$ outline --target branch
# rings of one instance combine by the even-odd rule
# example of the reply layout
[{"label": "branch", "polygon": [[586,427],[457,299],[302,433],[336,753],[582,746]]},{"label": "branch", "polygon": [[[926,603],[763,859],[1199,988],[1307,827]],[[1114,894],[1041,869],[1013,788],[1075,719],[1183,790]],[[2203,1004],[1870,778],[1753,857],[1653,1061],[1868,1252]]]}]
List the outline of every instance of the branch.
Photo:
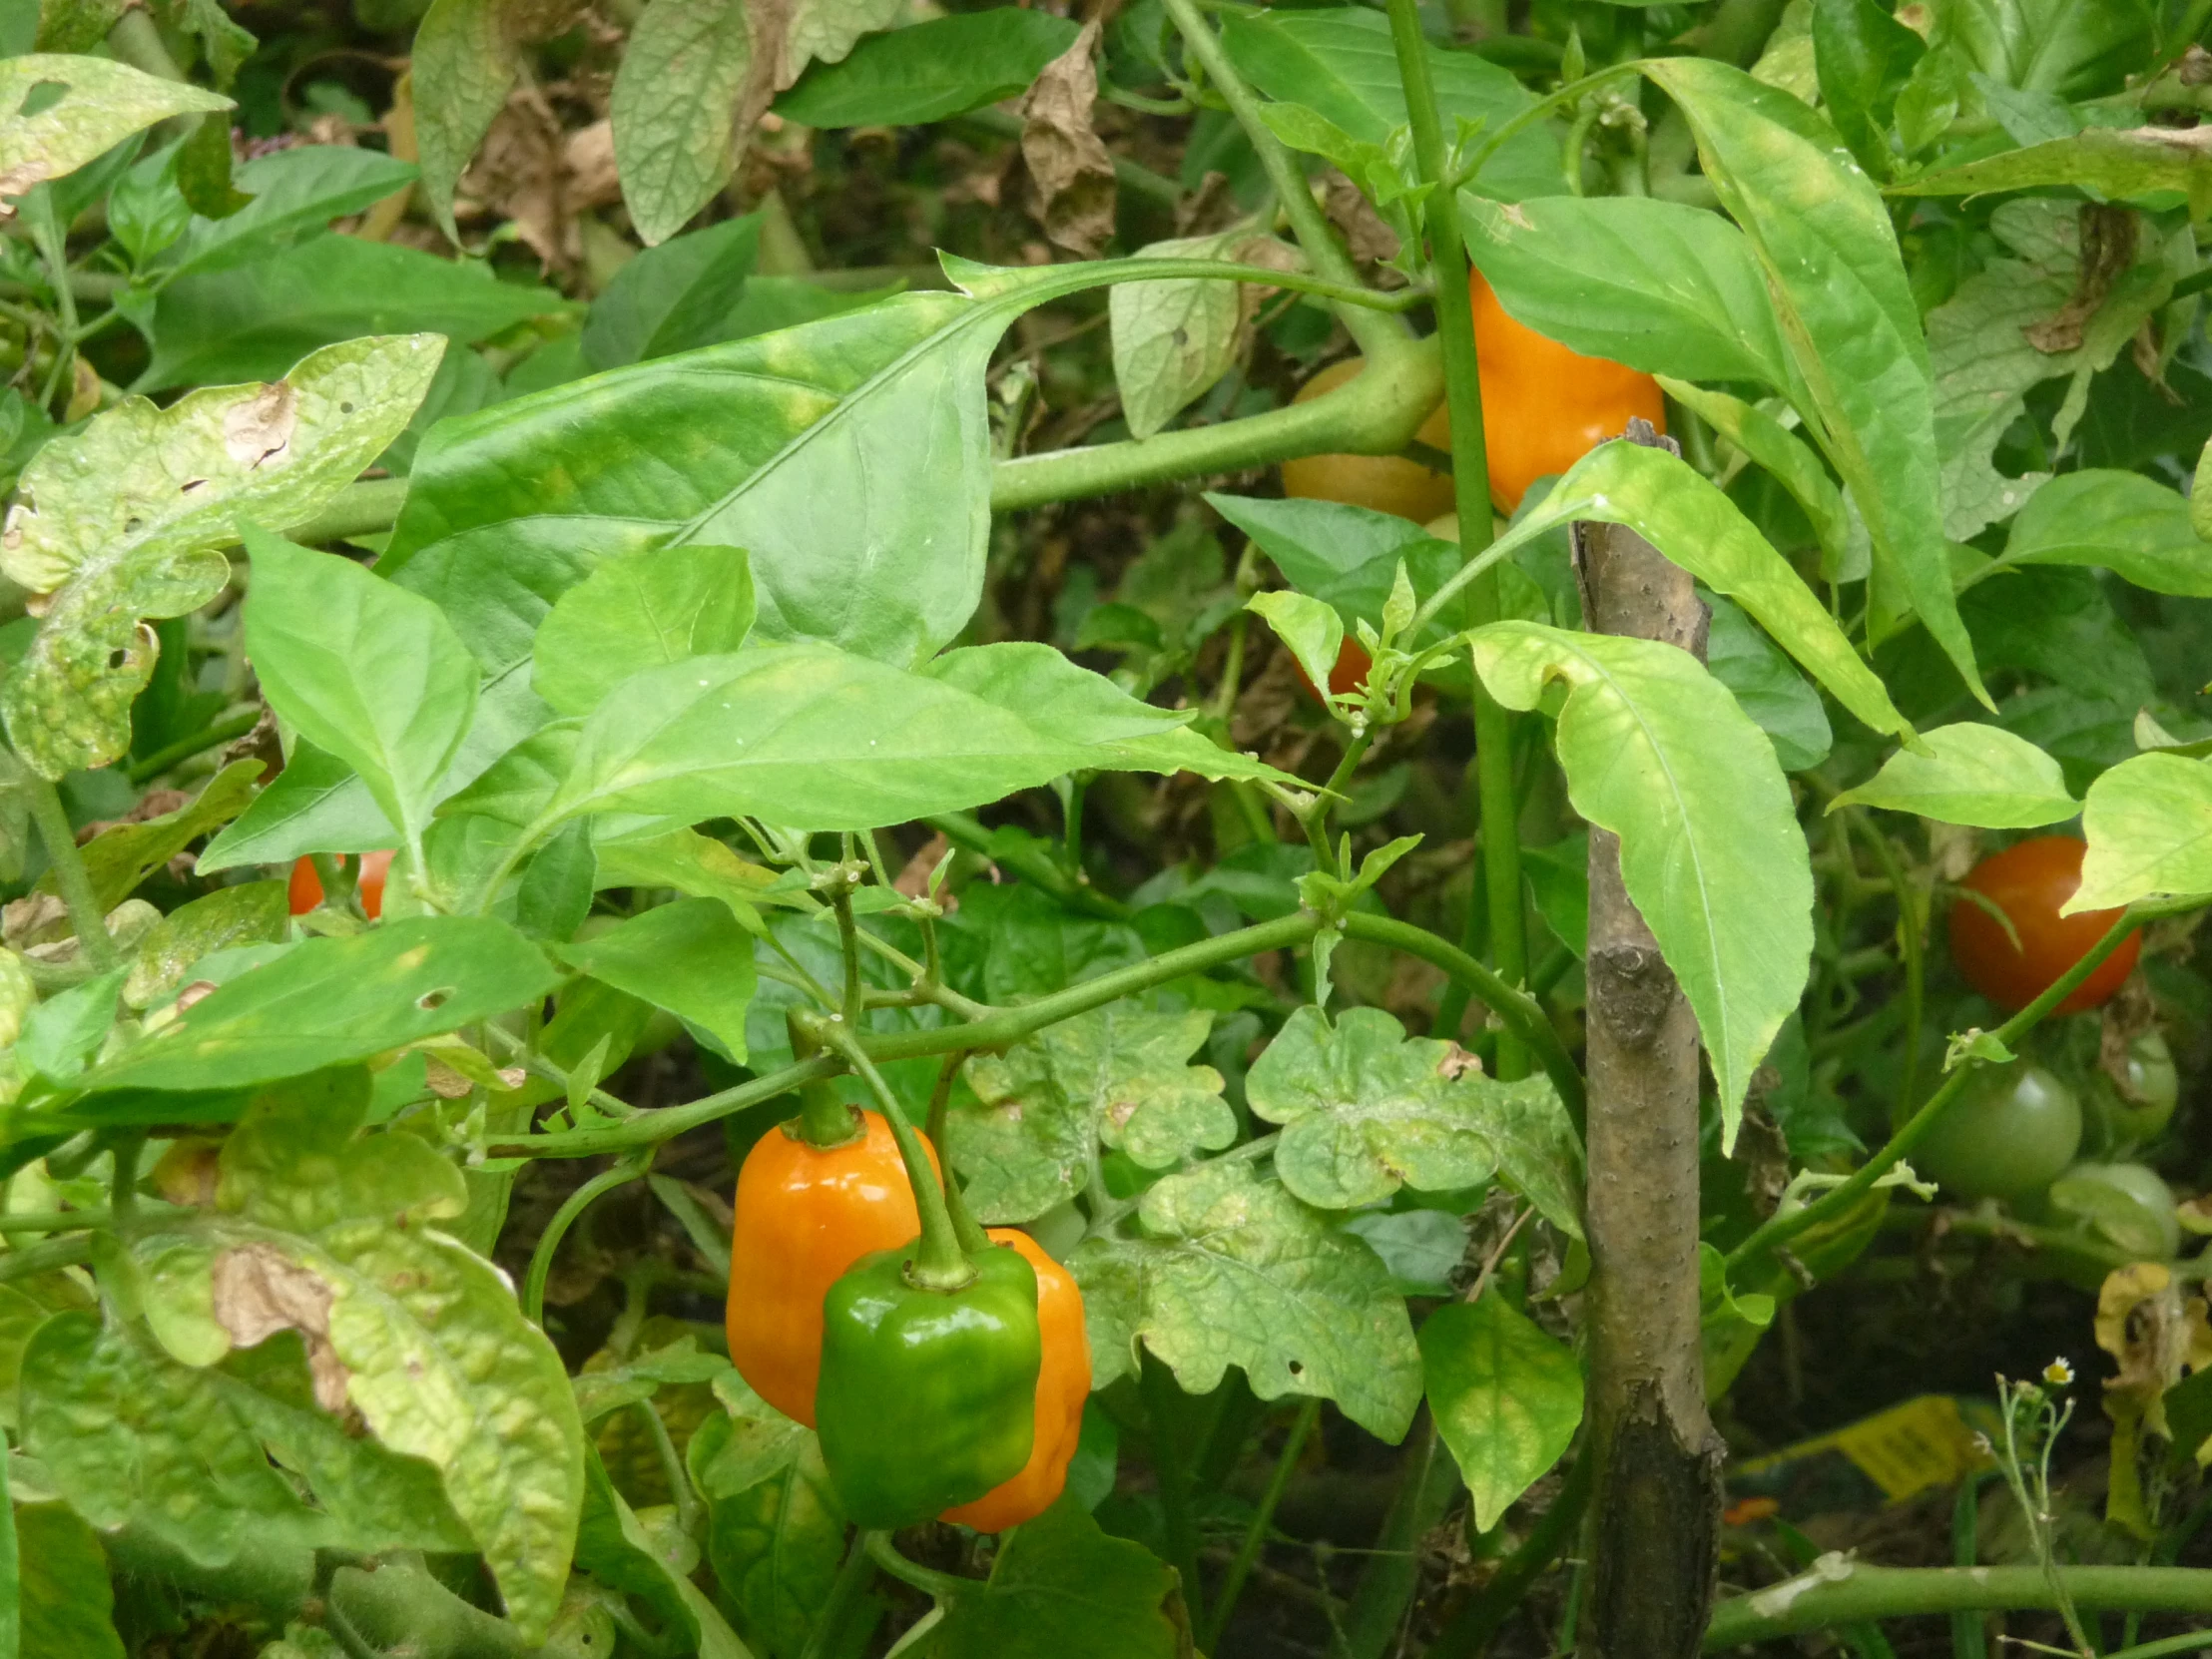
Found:
[{"label": "branch", "polygon": [[[1829,1556],[1801,1575],[1764,1590],[1724,1601],[1716,1607],[1702,1646],[1709,1653],[1793,1634],[1889,1618],[1959,1611],[2056,1610],[2056,1594],[2039,1566],[1903,1569],[1858,1564],[1840,1556]],[[2078,1607],[2104,1610],[2212,1614],[2212,1570],[2125,1565],[2057,1567],[2057,1582]]]}]

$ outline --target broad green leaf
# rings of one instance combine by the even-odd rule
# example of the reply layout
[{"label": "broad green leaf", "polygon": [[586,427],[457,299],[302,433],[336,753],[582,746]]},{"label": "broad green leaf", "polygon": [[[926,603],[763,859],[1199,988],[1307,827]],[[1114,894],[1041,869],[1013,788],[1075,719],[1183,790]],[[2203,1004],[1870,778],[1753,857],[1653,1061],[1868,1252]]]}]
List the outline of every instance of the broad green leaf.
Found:
[{"label": "broad green leaf", "polygon": [[1230,1365],[1239,1366],[1262,1400],[1296,1393],[1331,1398],[1354,1421],[1392,1444],[1403,1435],[1420,1400],[1419,1359],[1407,1316],[1380,1259],[1362,1241],[1332,1229],[1324,1218],[1245,1163],[1216,1163],[1166,1177],[1144,1195],[1137,1237],[1099,1236],[1085,1241],[1066,1261],[1083,1291],[1097,1384],[1136,1371],[1139,1340],[1174,1371],[1184,1391],[1202,1395],[1218,1385]]},{"label": "broad green leaf", "polygon": [[1814,0],[1812,28],[1821,103],[1863,167],[1878,177],[1887,177],[1893,168],[1889,134],[1897,101],[1928,49],[1922,37],[1875,0]]},{"label": "broad green leaf", "polygon": [[246,864],[288,863],[313,851],[356,852],[396,848],[399,836],[355,772],[346,763],[300,739],[285,768],[200,854],[195,867],[202,875]]},{"label": "broad green leaf", "polygon": [[1791,383],[1790,360],[1760,267],[1743,232],[1712,213],[1650,198],[1550,196],[1508,207],[1462,191],[1459,208],[1470,258],[1515,319],[1579,352],[1686,379],[1750,380],[1785,390]]},{"label": "broad green leaf", "polygon": [[1503,1295],[1491,1294],[1473,1303],[1447,1302],[1426,1318],[1418,1335],[1426,1391],[1438,1430],[1454,1456],[1469,1490],[1475,1527],[1484,1533],[1496,1525],[1510,1506],[1560,1458],[1570,1444],[1583,1413],[1583,1379],[1577,1357],[1512,1308]]},{"label": "broad green leaf", "polygon": [[[2058,322],[2082,280],[2081,217],[2077,204],[2029,197],[2004,203],[1990,216],[1990,230],[2016,258],[1992,258],[1926,320],[1936,383],[1936,439],[1943,470],[1946,534],[1961,542],[2019,510],[2048,474],[2003,475],[1993,464],[1995,447],[2025,411],[2025,393],[2044,379],[2069,375],[2070,385],[2051,426],[2052,452],[2066,445],[2087,403],[2091,377],[2111,364],[2167,298],[2176,270],[2194,267],[2194,249],[2164,248],[2146,237],[2132,262],[2111,273],[2098,305],[2072,329]],[[2117,250],[2105,249],[2093,263],[2112,259]]]},{"label": "broad green leaf", "polygon": [[127,970],[119,968],[52,995],[24,1014],[13,1050],[18,1068],[61,1085],[77,1078],[105,1040],[116,1019],[117,1002]]},{"label": "broad green leaf", "polygon": [[1650,61],[1645,72],[1676,100],[1695,133],[1704,171],[1757,254],[1806,395],[1827,431],[1829,450],[1869,525],[1876,557],[1974,693],[1987,702],[1950,587],[1936,460],[1932,372],[1920,320],[1889,216],[1873,185],[1844,151],[1833,129],[1800,101],[1718,61],[1686,57]]},{"label": "broad green leaf", "polygon": [[2134,472],[2108,469],[2083,469],[2056,476],[2037,489],[2012,523],[2002,557],[2003,564],[2076,564],[2107,568],[2128,582],[2151,591],[2212,598],[2212,548],[2194,532],[2188,498],[2170,486]]},{"label": "broad green leaf", "polygon": [[1486,1129],[1501,1179],[1529,1202],[1546,1222],[1572,1238],[1583,1237],[1584,1155],[1577,1129],[1554,1089],[1518,1083],[1496,1087],[1486,1100]]},{"label": "broad green leaf", "polygon": [[1854,558],[1850,517],[1842,494],[1815,450],[1764,408],[1730,395],[1661,375],[1658,380],[1668,396],[1690,408],[1777,479],[1806,514],[1822,547],[1824,576],[1833,582],[1865,579],[1864,549]]},{"label": "broad green leaf", "polygon": [[2012,190],[2063,187],[2093,191],[2107,199],[2126,200],[2171,193],[2186,195],[2194,219],[2212,207],[2212,159],[2180,129],[2147,127],[2124,131],[2100,127],[1959,165],[1932,169],[1892,184],[1888,194],[1912,197],[1973,196]]},{"label": "broad green leaf", "polygon": [[2152,11],[2143,0],[2102,0],[2096,5],[2080,5],[2071,0],[1939,0],[1931,7],[1931,46],[1956,54],[1969,68],[2008,88],[2076,97],[2117,89],[2122,75],[2136,68],[2153,35]]},{"label": "broad green leaf", "polygon": [[1191,1651],[1187,1613],[1167,1607],[1176,1586],[1175,1572],[1141,1544],[1105,1533],[1072,1494],[1006,1537],[986,1579],[949,1598],[942,1617],[907,1651],[915,1659],[1005,1659],[1017,1653],[1050,1653],[1057,1659],[1175,1659]]},{"label": "broad green leaf", "polygon": [[[1033,999],[1144,960],[1149,953],[1142,935],[1129,923],[1071,910],[1027,880],[999,885],[972,885],[962,893],[960,907],[939,929],[967,935],[982,958],[981,992],[991,1002],[1010,1003]],[[1006,842],[994,834],[993,858],[1005,857]],[[1286,882],[1284,914],[1297,902]]]},{"label": "broad green leaf", "polygon": [[1569,687],[1557,721],[1556,748],[1577,813],[1620,837],[1623,881],[1697,1016],[1724,1114],[1724,1146],[1730,1146],[1752,1074],[1804,990],[1812,941],[1812,886],[1808,856],[1789,791],[1766,739],[1695,659],[1675,647],[1636,639],[1566,633],[1528,623],[1505,622],[1473,635],[1477,669],[1493,696],[1511,709],[1534,709],[1554,679]]},{"label": "broad green leaf", "polygon": [[1886,761],[1874,779],[1833,799],[1828,811],[1854,804],[1912,813],[1943,823],[1991,829],[2032,829],[2069,820],[2082,809],[2068,792],[2059,764],[2035,745],[1998,727],[1963,722],[1923,733],[1926,752],[1901,751]]},{"label": "broad green leaf", "polygon": [[1034,81],[1039,71],[1071,46],[1078,31],[1073,21],[1035,10],[1003,5],[983,11],[951,14],[862,39],[839,64],[815,64],[774,104],[781,117],[814,128],[923,124],[942,120],[1018,95]]},{"label": "broad green leaf", "polygon": [[233,101],[182,81],[157,78],[113,59],[33,52],[0,63],[0,196],[19,198],[44,181],[66,175],[101,156],[133,134],[173,116],[231,109]]},{"label": "broad green leaf", "polygon": [[253,562],[253,589],[246,608],[246,642],[268,704],[312,743],[357,771],[381,810],[410,845],[419,844],[439,784],[467,731],[477,703],[479,666],[435,604],[384,581],[344,556],[309,551],[248,527],[244,542]]},{"label": "broad green leaf", "polygon": [[140,619],[186,615],[215,597],[230,579],[229,562],[215,549],[234,539],[239,516],[286,526],[309,517],[365,467],[404,425],[435,371],[441,345],[429,336],[359,339],[314,352],[274,384],[199,389],[164,410],[134,397],[96,416],[80,434],[48,443],[24,471],[0,551],[0,571],[31,592],[52,596],[31,647],[0,683],[0,710],[16,752],[46,777],[106,764],[129,746],[129,707],[154,670],[155,643]]},{"label": "broad green leaf", "polygon": [[464,170],[504,105],[518,73],[502,0],[431,0],[414,35],[411,58],[413,103],[423,189],[434,214],[449,237],[458,242],[452,214],[453,193]]},{"label": "broad green leaf", "polygon": [[1711,615],[1706,658],[1709,670],[1774,744],[1777,760],[1786,772],[1802,772],[1817,766],[1832,752],[1833,734],[1820,694],[1802,677],[1783,652],[1731,601],[1708,592],[1700,594]]},{"label": "broad green leaf", "polygon": [[[1378,11],[1348,5],[1326,10],[1243,13],[1228,21],[1222,44],[1239,71],[1271,98],[1309,107],[1355,140],[1382,147],[1408,120],[1388,21]],[[1444,131],[1450,135],[1456,122],[1481,123],[1491,133],[1532,106],[1534,99],[1509,72],[1467,52],[1428,48],[1429,71]],[[1539,129],[1522,132],[1489,161],[1473,188],[1505,202],[1558,194],[1564,186],[1554,133]]]},{"label": "broad green leaf", "polygon": [[613,85],[610,109],[616,157],[625,201],[640,236],[649,249],[677,234],[729,180],[742,137],[736,130],[740,96],[754,67],[753,29],[743,0],[650,0],[636,18]]},{"label": "broad green leaf", "polygon": [[744,292],[758,253],[761,217],[758,212],[668,241],[629,260],[593,303],[580,337],[585,360],[593,369],[604,370],[714,344],[739,333],[728,324]]},{"label": "broad green leaf", "polygon": [[1343,645],[1346,630],[1336,607],[1300,592],[1272,591],[1255,594],[1246,607],[1261,616],[1305,671],[1308,681],[1317,688],[1328,688]]},{"label": "broad green leaf", "polygon": [[[96,836],[82,848],[86,870],[103,910],[111,909],[198,838],[238,818],[249,802],[263,763],[246,760],[232,763],[210,780],[190,803],[170,813],[143,822],[119,824]],[[51,873],[41,879],[40,891],[58,891],[58,882]]]},{"label": "broad green leaf", "polygon": [[308,351],[361,335],[413,332],[445,335],[454,344],[472,344],[524,321],[559,313],[568,303],[549,288],[497,280],[486,267],[461,265],[403,246],[340,236],[319,236],[235,269],[201,272],[178,277],[162,289],[154,313],[156,356],[133,389],[151,391],[208,381],[271,375]]},{"label": "broad green leaf", "polygon": [[724,843],[689,829],[664,836],[643,840],[604,841],[596,846],[597,884],[602,887],[625,886],[671,887],[690,896],[721,900],[746,928],[757,933],[763,929],[756,905],[764,900],[761,890],[775,880],[774,872],[739,855]]},{"label": "broad green leaf", "polygon": [[414,166],[379,151],[351,145],[304,145],[260,157],[237,168],[234,182],[253,199],[238,212],[220,220],[196,218],[162,268],[165,279],[200,272],[231,269],[266,256],[288,243],[326,230],[333,219],[362,211],[410,183],[418,174]]},{"label": "broad green leaf", "polygon": [[562,715],[587,715],[619,684],[637,672],[692,657],[737,652],[753,623],[753,587],[745,554],[741,550],[688,543],[606,560],[585,580],[565,592],[540,627],[534,644],[533,690]]},{"label": "broad green leaf", "polygon": [[598,979],[693,1022],[718,1040],[737,1064],[747,1062],[746,1011],[755,989],[754,938],[734,917],[726,904],[714,898],[688,898],[654,907],[589,940],[565,945],[558,952],[565,961]]},{"label": "broad green leaf", "polygon": [[845,1521],[813,1433],[779,1414],[735,1377],[716,1387],[730,1409],[703,1422],[687,1446],[687,1464],[709,1510],[705,1552],[722,1592],[772,1655],[800,1654],[828,1602],[845,1546]]},{"label": "broad green leaf", "polygon": [[1113,1004],[1052,1026],[997,1056],[976,1056],[964,1071],[976,1098],[948,1118],[949,1151],[972,1207],[989,1224],[1027,1222],[1086,1188],[1097,1144],[1120,1150],[1145,1169],[1168,1168],[1202,1151],[1221,1151],[1236,1138],[1236,1115],[1223,1096],[1224,1080],[1214,1067],[1189,1063],[1211,1034],[1212,1015],[1204,1010],[1154,1014],[1126,1004]]},{"label": "broad green leaf", "polygon": [[1708,587],[1737,601],[1771,636],[1863,722],[1877,730],[1910,736],[1912,728],[1833,618],[1783,558],[1720,490],[1665,449],[1612,440],[1595,448],[1567,471],[1539,506],[1523,514],[1491,550],[1506,553],[1565,523],[1588,519],[1629,526]]},{"label": "broad green leaf", "polygon": [[[1124,414],[1133,436],[1145,439],[1164,429],[1183,408],[1209,390],[1237,362],[1249,316],[1259,291],[1250,285],[1205,279],[1131,281],[1114,285],[1109,294],[1112,358]],[[1140,258],[1192,258],[1250,264],[1295,265],[1299,256],[1274,239],[1240,229],[1214,235],[1154,243],[1139,251]]]},{"label": "broad green leaf", "polygon": [[1482,1077],[1454,1045],[1426,1038],[1408,1038],[1399,1022],[1379,1008],[1351,1007],[1333,1025],[1322,1008],[1306,1005],[1294,1013],[1247,1074],[1248,1100],[1255,1116],[1285,1126],[1273,1160],[1278,1176],[1295,1197],[1324,1209],[1355,1209],[1386,1200],[1403,1185],[1439,1193],[1486,1184],[1498,1165],[1484,1126],[1489,1096],[1502,1088],[1549,1088],[1543,1081],[1503,1086]]},{"label": "broad green leaf", "polygon": [[139,945],[122,992],[127,1005],[142,1011],[168,999],[183,987],[190,968],[202,958],[218,950],[259,943],[281,943],[289,933],[286,883],[273,880],[248,882],[227,887],[191,901],[164,916]]},{"label": "broad green leaf", "polygon": [[1463,1219],[1441,1211],[1418,1209],[1398,1212],[1372,1209],[1350,1217],[1341,1225],[1367,1242],[1388,1268],[1395,1291],[1406,1296],[1446,1297],[1452,1294],[1450,1282],[1464,1264],[1468,1233]]},{"label": "broad green leaf", "polygon": [[2113,907],[2152,896],[2212,894],[2212,763],[2152,752],[2107,770],[2090,786],[2082,813],[2086,844],[2079,888],[2062,907],[2063,914]]},{"label": "broad green leaf", "polygon": [[16,1571],[20,1645],[9,1650],[12,1659],[125,1659],[126,1650],[113,1622],[114,1595],[110,1567],[95,1531],[64,1503],[31,1503],[14,1508],[6,1549]]},{"label": "broad green leaf", "polygon": [[676,1529],[658,1537],[646,1528],[613,1484],[595,1452],[587,1455],[583,1510],[576,1540],[576,1563],[599,1581],[636,1599],[652,1611],[656,1625],[699,1659],[752,1659],[751,1653],[690,1579],[699,1555],[698,1546]]},{"label": "broad green leaf", "polygon": [[[179,1020],[102,1067],[85,1080],[93,1091],[188,1090],[251,1085],[350,1063],[523,1006],[551,992],[556,977],[537,949],[505,923],[482,917],[425,917],[391,922],[352,937],[305,939],[278,960],[230,981],[187,1011]],[[102,1107],[96,1098],[76,1109],[98,1116]]]},{"label": "broad green leaf", "polygon": [[589,823],[575,820],[549,838],[532,854],[522,869],[517,892],[517,923],[529,936],[556,943],[570,940],[589,915],[597,886],[597,860]]},{"label": "broad green leaf", "polygon": [[[1260,547],[1297,590],[1335,606],[1349,633],[1357,620],[1379,627],[1401,561],[1417,593],[1432,593],[1463,563],[1458,547],[1401,518],[1349,504],[1309,499],[1272,499],[1207,493],[1205,500]],[[1441,640],[1445,631],[1440,622],[1424,630],[1417,643],[1424,646]]]}]

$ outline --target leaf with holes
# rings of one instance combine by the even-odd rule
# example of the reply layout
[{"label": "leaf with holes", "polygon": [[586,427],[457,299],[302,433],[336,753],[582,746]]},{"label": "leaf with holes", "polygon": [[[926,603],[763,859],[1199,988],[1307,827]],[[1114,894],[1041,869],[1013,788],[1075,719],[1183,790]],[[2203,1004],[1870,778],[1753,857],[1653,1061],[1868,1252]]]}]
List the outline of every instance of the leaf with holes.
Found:
[{"label": "leaf with holes", "polygon": [[1256,1395],[1269,1400],[1294,1392],[1334,1399],[1347,1416],[1388,1442],[1402,1438],[1420,1398],[1420,1363],[1406,1311],[1380,1256],[1246,1164],[1217,1162],[1166,1177],[1144,1195],[1137,1237],[1097,1236],[1080,1245],[1065,1264],[1083,1289],[1097,1386],[1136,1372],[1139,1341],[1172,1369],[1185,1392],[1204,1395],[1219,1384],[1231,1365],[1242,1367]]},{"label": "leaf with holes", "polygon": [[433,335],[355,339],[314,352],[276,383],[200,389],[165,409],[135,397],[101,413],[78,435],[49,443],[24,471],[0,541],[0,572],[32,592],[49,596],[39,632],[0,685],[0,716],[19,755],[47,778],[108,763],[129,747],[129,707],[152,676],[157,643],[142,619],[184,616],[220,594],[231,574],[217,548],[234,539],[239,516],[286,526],[311,516],[377,456],[407,423],[436,369],[443,343]]},{"label": "leaf with holes", "polygon": [[231,109],[233,101],[180,80],[161,79],[109,58],[33,53],[0,60],[0,197],[18,198],[46,180],[67,175],[109,151],[131,135],[170,117]]}]

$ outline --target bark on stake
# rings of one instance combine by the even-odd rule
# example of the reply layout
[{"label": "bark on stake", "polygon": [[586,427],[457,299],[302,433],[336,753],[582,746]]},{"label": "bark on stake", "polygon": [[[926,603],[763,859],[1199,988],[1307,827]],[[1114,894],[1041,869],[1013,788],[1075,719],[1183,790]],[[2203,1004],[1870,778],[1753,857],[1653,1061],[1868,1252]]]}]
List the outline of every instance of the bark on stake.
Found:
[{"label": "bark on stake", "polygon": [[[1699,1039],[1693,1013],[1621,880],[1618,837],[1593,826],[1590,833],[1587,1061],[1590,1430],[1598,1471],[1587,1536],[1592,1574],[1579,1648],[1585,1659],[1690,1659],[1699,1652],[1715,1589],[1723,1449],[1706,1410],[1702,1375],[1699,1272]],[[1582,522],[1575,527],[1576,567],[1587,627],[1593,632],[1662,641],[1705,659],[1709,618],[1689,575],[1624,526]],[[1641,419],[1630,421],[1625,442],[1676,447]]]}]

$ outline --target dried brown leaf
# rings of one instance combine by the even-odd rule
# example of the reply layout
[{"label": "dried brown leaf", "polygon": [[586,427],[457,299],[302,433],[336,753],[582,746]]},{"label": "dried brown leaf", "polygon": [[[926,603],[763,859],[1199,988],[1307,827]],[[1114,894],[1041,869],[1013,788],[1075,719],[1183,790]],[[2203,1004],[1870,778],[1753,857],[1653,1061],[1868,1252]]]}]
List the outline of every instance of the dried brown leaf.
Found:
[{"label": "dried brown leaf", "polygon": [[1092,110],[1098,96],[1094,55],[1102,31],[1096,20],[1086,25],[1068,51],[1046,66],[1020,104],[1023,126],[1020,148],[1029,180],[1028,210],[1054,246],[1081,259],[1097,258],[1114,233],[1116,185],[1111,156],[1092,125]]}]

